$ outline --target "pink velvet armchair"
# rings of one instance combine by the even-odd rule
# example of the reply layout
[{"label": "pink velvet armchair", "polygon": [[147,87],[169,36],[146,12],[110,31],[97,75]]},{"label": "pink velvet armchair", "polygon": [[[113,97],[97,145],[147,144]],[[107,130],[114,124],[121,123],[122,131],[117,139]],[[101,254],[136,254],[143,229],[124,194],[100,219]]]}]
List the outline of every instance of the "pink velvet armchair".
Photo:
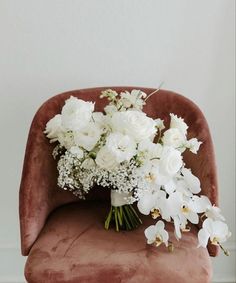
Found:
[{"label": "pink velvet armchair", "polygon": [[[105,231],[103,227],[103,221],[109,205],[109,195],[105,189],[91,191],[86,201],[80,201],[70,193],[57,188],[57,173],[56,164],[51,155],[53,147],[43,133],[47,121],[61,111],[64,101],[72,95],[88,101],[96,101],[96,110],[102,111],[105,101],[98,98],[100,93],[104,88],[94,88],[67,92],[54,96],[43,104],[34,117],[29,134],[26,150],[20,190],[20,221],[22,254],[28,257],[25,268],[25,275],[27,282],[32,283],[125,283],[165,283],[169,282],[182,283],[207,283],[211,282],[212,269],[209,256],[216,256],[217,250],[215,246],[208,245],[208,250],[201,248],[197,248],[197,233],[200,226],[193,226],[190,232],[183,235],[183,239],[177,243],[173,235],[173,227],[167,226],[175,246],[174,253],[169,253],[164,246],[157,249],[146,245],[143,233],[145,227],[153,221],[147,217],[143,217],[144,224],[135,231],[118,233],[112,230]],[[184,118],[189,126],[189,138],[196,137],[203,142],[198,155],[186,153],[184,157],[186,164],[190,166],[193,172],[201,180],[202,192],[209,197],[213,204],[218,204],[218,193],[215,161],[212,141],[207,123],[202,113],[196,105],[188,99],[178,94],[165,90],[161,90],[151,97],[145,108],[145,112],[152,117],[159,117],[169,123],[169,113],[172,112]],[[118,91],[135,89],[133,87],[113,87]],[[140,88],[147,93],[151,93],[155,89],[145,88]]]}]

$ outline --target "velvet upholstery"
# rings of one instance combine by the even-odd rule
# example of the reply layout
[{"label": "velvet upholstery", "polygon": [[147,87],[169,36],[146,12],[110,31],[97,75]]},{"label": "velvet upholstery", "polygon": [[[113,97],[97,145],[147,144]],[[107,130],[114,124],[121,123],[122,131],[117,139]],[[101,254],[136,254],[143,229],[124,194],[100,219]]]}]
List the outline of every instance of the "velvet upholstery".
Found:
[{"label": "velvet upholstery", "polygon": [[[56,209],[64,205],[68,206],[68,210],[65,214],[73,212],[69,203],[78,202],[78,199],[68,192],[58,189],[57,184],[57,173],[56,164],[51,155],[53,147],[43,133],[47,121],[60,112],[65,100],[72,95],[88,101],[96,101],[96,110],[101,112],[106,101],[103,99],[98,99],[101,91],[107,88],[95,88],[91,89],[77,90],[60,94],[50,99],[43,104],[35,115],[30,130],[26,150],[20,190],[20,209],[21,246],[23,255],[29,255],[28,262],[26,268],[26,274],[31,274],[33,266],[36,268],[35,260],[41,261],[40,251],[42,243],[46,243],[47,233],[49,238],[48,245],[53,244],[56,239],[56,235],[53,236],[54,218],[56,227],[59,222],[55,213],[62,214],[59,210],[52,212]],[[215,160],[213,146],[208,126],[206,121],[200,109],[192,102],[188,99],[178,94],[165,90],[161,90],[150,98],[144,110],[151,117],[158,117],[164,119],[167,124],[169,123],[169,113],[172,112],[184,118],[189,126],[189,138],[196,137],[203,142],[198,156],[188,152],[184,154],[184,159],[187,165],[192,168],[193,173],[199,177],[201,181],[202,193],[206,194],[214,204],[218,205],[218,189]],[[109,200],[109,192],[102,190],[93,190],[87,199],[94,200]],[[113,235],[119,241],[119,236],[110,231],[105,234],[98,234],[106,239]],[[215,256],[217,253],[215,246],[209,245],[208,249],[210,256]],[[136,87],[111,87],[119,92],[123,90],[131,90]],[[61,231],[68,229],[65,233],[69,233],[69,226],[67,227],[65,221],[61,221]],[[144,243],[143,233],[133,232],[132,237],[141,237]],[[148,93],[150,93],[155,89],[137,87]],[[80,216],[78,211],[78,227],[84,220]],[[204,252],[200,252],[206,262],[206,266],[209,266],[206,258]],[[192,245],[196,239],[192,239],[196,235],[191,234]],[[96,242],[93,248],[93,253],[96,254]],[[75,206],[87,205],[80,202]],[[60,262],[59,265],[66,269],[66,266]],[[139,281],[126,281],[129,282],[137,282],[146,281],[137,279]],[[48,263],[48,267],[54,262],[50,260]],[[77,233],[72,226],[72,233]],[[152,247],[144,247],[148,251]],[[183,248],[184,253],[187,253],[187,249]],[[79,281],[64,281],[67,282],[81,282]],[[33,280],[28,282],[42,282]],[[98,226],[95,226],[94,234]],[[39,254],[35,253],[38,248]],[[203,283],[209,281],[198,281]],[[87,241],[87,248],[90,246]],[[49,217],[49,222],[45,221]],[[53,280],[48,282],[58,282]],[[118,282],[127,282],[123,280]],[[38,267],[42,268],[43,264]],[[50,216],[51,212],[54,216]]]},{"label": "velvet upholstery", "polygon": [[197,227],[192,227],[191,232],[185,233],[181,241],[177,242],[173,234],[173,229],[172,225],[167,225],[167,230],[169,230],[171,239],[175,246],[174,252],[170,253],[164,246],[157,248],[147,245],[144,240],[143,231],[145,227],[153,222],[149,217],[143,217],[144,225],[131,232],[125,231],[117,233],[113,229],[108,232],[103,228],[103,220],[108,209],[108,202],[104,203],[92,201],[88,202],[76,203],[63,206],[57,209],[51,214],[38,239],[31,249],[26,265],[25,272],[26,279],[31,283],[61,283],[65,282],[72,283],[158,283],[210,283],[212,274],[210,258],[206,249],[197,247]]}]

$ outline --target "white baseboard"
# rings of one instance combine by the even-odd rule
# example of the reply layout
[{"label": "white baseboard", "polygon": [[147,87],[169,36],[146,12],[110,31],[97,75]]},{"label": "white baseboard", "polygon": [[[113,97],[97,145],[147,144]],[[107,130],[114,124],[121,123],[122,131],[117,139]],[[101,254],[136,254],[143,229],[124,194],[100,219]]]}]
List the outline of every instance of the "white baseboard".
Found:
[{"label": "white baseboard", "polygon": [[[24,272],[24,268],[26,257],[21,256],[20,248],[15,246],[7,245],[0,245],[0,283],[26,283],[23,272]],[[236,283],[236,276],[235,272],[236,272],[235,268],[236,264],[236,242],[228,242],[223,246],[229,251],[231,255],[227,258],[222,252],[218,258],[212,258],[214,272],[213,279],[212,283]]]}]

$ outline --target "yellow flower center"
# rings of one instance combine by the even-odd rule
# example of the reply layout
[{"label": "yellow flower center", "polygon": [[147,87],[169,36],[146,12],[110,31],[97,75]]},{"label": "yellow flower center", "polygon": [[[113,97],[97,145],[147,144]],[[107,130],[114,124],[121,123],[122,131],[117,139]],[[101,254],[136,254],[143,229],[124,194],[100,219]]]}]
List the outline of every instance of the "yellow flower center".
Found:
[{"label": "yellow flower center", "polygon": [[156,248],[157,247],[161,245],[163,241],[162,242],[162,237],[161,236],[157,236],[154,243],[155,243]]},{"label": "yellow flower center", "polygon": [[145,176],[145,178],[148,182],[152,182],[155,181],[156,178],[154,174],[150,173],[149,174]]},{"label": "yellow flower center", "polygon": [[157,209],[152,209],[151,211],[151,215],[153,219],[155,219],[159,217],[160,215],[160,211]]},{"label": "yellow flower center", "polygon": [[212,239],[211,238],[211,243],[214,245],[218,245],[219,243],[219,238],[215,237]]},{"label": "yellow flower center", "polygon": [[190,210],[187,206],[183,205],[182,209],[181,209],[183,213],[189,213],[190,211]]}]

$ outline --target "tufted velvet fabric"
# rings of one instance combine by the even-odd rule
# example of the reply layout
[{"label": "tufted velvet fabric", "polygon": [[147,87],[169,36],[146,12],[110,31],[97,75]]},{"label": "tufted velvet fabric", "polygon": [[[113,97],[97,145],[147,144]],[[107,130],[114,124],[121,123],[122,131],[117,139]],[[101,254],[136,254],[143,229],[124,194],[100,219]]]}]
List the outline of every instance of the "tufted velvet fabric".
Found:
[{"label": "tufted velvet fabric", "polygon": [[[76,244],[74,253],[70,261],[71,248],[65,258],[60,260],[60,253],[50,251],[57,239],[56,229],[60,229],[63,237],[67,238],[67,234],[73,237],[80,232],[87,218],[92,217],[93,206],[89,209],[91,216],[80,211],[80,207],[85,206],[87,202],[83,203],[79,202],[74,207],[68,204],[79,201],[71,194],[58,189],[57,184],[57,177],[56,164],[51,155],[53,145],[49,144],[48,139],[44,136],[43,131],[48,120],[61,111],[64,101],[72,95],[88,101],[96,101],[96,111],[102,111],[106,100],[98,99],[100,91],[107,88],[94,88],[67,92],[51,98],[42,105],[34,117],[29,134],[26,150],[20,190],[20,222],[22,255],[29,255],[26,267],[26,272],[29,282],[42,282],[40,278],[45,267],[44,275],[51,280],[46,282],[95,282],[81,279],[69,281],[68,276],[64,278],[63,270],[68,273],[69,264],[83,247],[83,236]],[[172,112],[184,118],[189,126],[189,138],[198,137],[203,143],[198,155],[187,152],[184,157],[186,163],[201,180],[202,192],[210,198],[213,204],[218,204],[218,193],[216,169],[213,146],[208,126],[203,114],[195,104],[185,97],[166,90],[161,90],[151,97],[144,110],[149,116],[163,118],[168,125],[169,121],[169,113]],[[126,234],[115,234],[110,231],[105,233],[101,228],[97,219],[94,229],[90,229],[86,234],[93,231],[95,239],[99,232],[99,245],[95,242],[85,241],[84,246],[95,256],[101,247],[114,238],[120,246]],[[202,250],[194,251],[195,258],[190,259],[190,255],[185,246],[177,253],[181,257],[181,250],[184,262],[185,260],[183,254],[188,254],[187,265],[189,274],[194,272],[191,264],[197,265],[200,273],[203,259],[210,274],[210,266],[207,258]],[[85,263],[93,269],[87,267],[74,267],[76,275],[89,273],[89,280],[93,280],[96,269],[108,272],[109,268],[107,264],[101,269],[106,258],[105,254],[98,266],[97,260]],[[166,257],[163,250],[155,263],[160,267],[153,267],[154,262],[147,271],[158,279],[160,275],[152,270],[167,269],[163,274],[174,266],[167,265],[166,260],[176,264],[180,262],[177,258],[172,262],[173,254]],[[93,190],[88,199],[93,200],[108,200],[109,193],[103,190]],[[138,230],[130,236],[129,244],[134,245],[136,238],[144,241],[142,233]],[[196,234],[192,233],[185,238],[189,244],[190,250],[195,248]],[[110,281],[108,282],[164,282],[164,281],[146,281],[140,277],[133,280],[130,276],[130,280]],[[214,256],[218,253],[216,247],[208,245],[208,249],[210,256]],[[140,256],[139,252],[130,252],[130,259],[138,264],[134,259]],[[130,90],[136,87],[111,87],[119,92],[123,90]],[[142,247],[146,252],[151,251],[151,255],[157,253],[150,247]],[[154,89],[137,87],[150,94]],[[66,249],[66,243],[60,242],[58,249]],[[113,266],[110,273],[115,274],[114,267],[118,263],[112,260]],[[120,257],[121,246],[113,251]],[[74,219],[73,212],[77,217],[77,222],[70,222],[69,218]],[[76,260],[83,262],[82,253]],[[62,210],[54,210],[62,205],[66,205]],[[79,231],[70,226],[78,224]],[[47,247],[47,258],[44,250],[43,245]],[[190,281],[193,282],[208,282],[208,279],[200,281]],[[94,259],[91,255],[83,260]],[[182,269],[179,269],[179,277],[182,273]],[[120,269],[122,273],[125,266]],[[59,273],[58,268],[63,268]],[[182,277],[180,282],[185,282]],[[96,282],[106,282],[97,280]],[[198,259],[200,262],[198,267]],[[165,266],[161,267],[165,262]]]}]

